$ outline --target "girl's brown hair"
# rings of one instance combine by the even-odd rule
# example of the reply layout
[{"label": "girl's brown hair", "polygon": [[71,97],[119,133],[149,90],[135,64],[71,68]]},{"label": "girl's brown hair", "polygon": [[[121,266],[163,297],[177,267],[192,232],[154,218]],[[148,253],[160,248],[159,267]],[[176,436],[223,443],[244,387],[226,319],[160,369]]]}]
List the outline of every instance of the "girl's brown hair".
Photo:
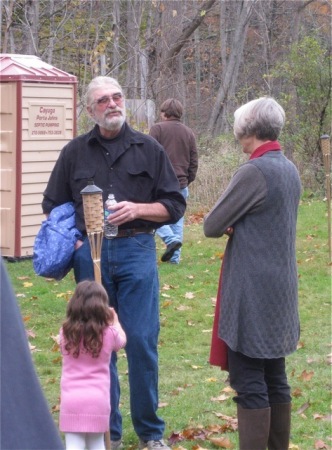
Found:
[{"label": "girl's brown hair", "polygon": [[113,323],[113,314],[108,304],[108,296],[103,286],[95,281],[83,281],[77,284],[75,291],[67,306],[67,318],[62,327],[65,344],[64,349],[76,358],[79,356],[81,347],[95,358],[99,356],[103,343],[103,333],[106,327]]}]

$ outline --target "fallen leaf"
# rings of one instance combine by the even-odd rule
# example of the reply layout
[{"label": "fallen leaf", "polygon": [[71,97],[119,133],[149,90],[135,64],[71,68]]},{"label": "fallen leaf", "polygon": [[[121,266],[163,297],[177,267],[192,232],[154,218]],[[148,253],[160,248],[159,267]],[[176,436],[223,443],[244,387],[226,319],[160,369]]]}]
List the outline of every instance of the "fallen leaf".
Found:
[{"label": "fallen leaf", "polygon": [[234,446],[230,440],[226,437],[223,437],[219,438],[210,438],[209,441],[213,443],[215,445],[222,448],[226,448],[230,449],[234,448]]},{"label": "fallen leaf", "polygon": [[60,411],[60,405],[56,405],[52,406],[52,413],[55,413]]},{"label": "fallen leaf", "polygon": [[32,285],[34,284],[30,282],[26,282],[22,284],[24,285],[23,286],[27,288],[28,287],[34,286]]},{"label": "fallen leaf", "polygon": [[304,381],[310,381],[312,378],[314,374],[314,371],[308,372],[305,370],[303,370],[303,372],[301,374],[298,378]]},{"label": "fallen leaf", "polygon": [[52,361],[54,364],[60,363],[62,361],[62,357],[60,356],[56,358]]},{"label": "fallen leaf", "polygon": [[293,392],[292,390],[292,396],[295,397],[300,397],[302,394],[302,390],[300,388],[296,388],[296,390],[295,388]]},{"label": "fallen leaf", "polygon": [[321,440],[317,440],[315,443],[315,447],[314,445],[315,450],[324,449],[328,449],[329,447]]},{"label": "fallen leaf", "polygon": [[221,390],[224,392],[233,393],[235,392],[234,389],[229,386],[227,386]]},{"label": "fallen leaf", "polygon": [[29,347],[31,352],[37,351],[36,350],[37,347],[32,345],[28,342]]},{"label": "fallen leaf", "polygon": [[172,301],[170,300],[163,302],[162,307],[165,308],[170,307],[168,306],[172,305]]},{"label": "fallen leaf", "polygon": [[212,396],[211,401],[218,402],[222,402],[228,400],[230,397],[224,394],[221,395],[217,397],[213,397]]},{"label": "fallen leaf", "polygon": [[186,292],[185,297],[185,298],[190,299],[192,299],[196,296],[191,292]]},{"label": "fallen leaf", "polygon": [[[178,432],[173,432],[169,438],[168,441],[170,445],[173,445],[175,443],[183,440],[183,436]],[[178,448],[180,448],[179,446]]]},{"label": "fallen leaf", "polygon": [[169,405],[167,404],[169,403],[164,402],[160,402],[159,404],[158,402],[158,408],[163,408]]},{"label": "fallen leaf", "polygon": [[33,338],[35,338],[36,337],[35,333],[31,330],[26,330],[27,336]]},{"label": "fallen leaf", "polygon": [[310,407],[310,403],[308,402],[304,403],[297,411],[296,410],[297,414],[301,414]]},{"label": "fallen leaf", "polygon": [[189,306],[185,305],[181,305],[178,307],[174,309],[181,311],[191,310],[192,308]]},{"label": "fallen leaf", "polygon": [[164,290],[169,290],[170,288],[170,286],[166,284],[165,283],[161,289]]}]

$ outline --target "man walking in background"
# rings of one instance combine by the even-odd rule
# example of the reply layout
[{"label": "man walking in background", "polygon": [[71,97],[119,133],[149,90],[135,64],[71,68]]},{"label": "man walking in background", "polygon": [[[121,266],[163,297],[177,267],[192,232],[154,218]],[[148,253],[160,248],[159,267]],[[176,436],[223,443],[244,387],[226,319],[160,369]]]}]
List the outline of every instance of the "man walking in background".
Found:
[{"label": "man walking in background", "polygon": [[[179,181],[182,195],[186,200],[189,194],[188,185],[195,180],[198,167],[198,157],[195,136],[192,130],[181,122],[181,118],[183,114],[183,107],[180,101],[173,98],[169,98],[161,104],[161,122],[157,123],[151,127],[149,134],[157,140],[164,148],[169,157],[177,177]],[[166,249],[161,258],[161,262],[169,262],[175,264],[179,264],[183,237],[184,215],[175,224],[167,225],[160,227],[156,232],[166,245]]]}]

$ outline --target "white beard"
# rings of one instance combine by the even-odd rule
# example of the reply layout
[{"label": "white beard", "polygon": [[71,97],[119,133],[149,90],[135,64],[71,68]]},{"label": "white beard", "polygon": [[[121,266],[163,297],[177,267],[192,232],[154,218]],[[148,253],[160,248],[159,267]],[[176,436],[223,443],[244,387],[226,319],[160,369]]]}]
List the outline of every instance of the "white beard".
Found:
[{"label": "white beard", "polygon": [[118,116],[108,116],[106,111],[104,116],[102,117],[95,117],[95,121],[100,127],[109,131],[115,131],[120,130],[126,119],[126,109],[121,107],[121,111],[122,115]]}]

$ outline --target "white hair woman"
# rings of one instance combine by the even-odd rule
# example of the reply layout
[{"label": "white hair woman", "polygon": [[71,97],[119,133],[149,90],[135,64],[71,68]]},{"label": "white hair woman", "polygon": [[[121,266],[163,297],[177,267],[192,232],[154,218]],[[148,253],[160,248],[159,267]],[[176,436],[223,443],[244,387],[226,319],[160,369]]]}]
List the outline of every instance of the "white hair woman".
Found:
[{"label": "white hair woman", "polygon": [[285,157],[277,140],[285,121],[284,109],[272,98],[264,97],[249,102],[235,111],[234,133],[245,153],[249,155],[249,160],[238,169],[227,188],[204,220],[204,232],[206,236],[216,238],[225,234],[229,235],[222,267],[222,283],[216,311],[218,336],[227,346],[228,367],[231,385],[237,394],[234,399],[237,405],[239,444],[240,450],[288,450],[290,430],[291,399],[285,366],[285,357],[296,350],[299,334],[297,273],[295,245],[297,213],[301,191],[299,174],[294,164]]}]

